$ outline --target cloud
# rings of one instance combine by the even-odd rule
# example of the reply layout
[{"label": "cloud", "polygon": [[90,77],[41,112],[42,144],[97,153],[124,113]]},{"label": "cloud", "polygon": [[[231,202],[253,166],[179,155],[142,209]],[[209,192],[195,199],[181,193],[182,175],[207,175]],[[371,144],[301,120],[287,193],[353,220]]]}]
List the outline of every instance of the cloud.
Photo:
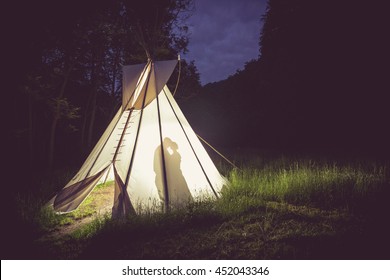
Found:
[{"label": "cloud", "polygon": [[202,84],[222,80],[233,74],[244,66],[245,62],[258,57],[259,53],[259,40],[261,24],[261,16],[265,13],[266,0],[215,0],[211,1],[203,0],[195,0],[196,9],[194,15],[189,19],[190,41],[188,48],[190,52],[183,57],[188,60],[195,60],[195,63],[200,73]]}]

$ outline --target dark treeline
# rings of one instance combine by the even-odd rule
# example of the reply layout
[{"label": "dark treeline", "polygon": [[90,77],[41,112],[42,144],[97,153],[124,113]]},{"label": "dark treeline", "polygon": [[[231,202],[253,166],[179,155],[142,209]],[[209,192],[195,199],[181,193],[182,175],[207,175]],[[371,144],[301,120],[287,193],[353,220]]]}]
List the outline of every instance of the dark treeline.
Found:
[{"label": "dark treeline", "polygon": [[[193,11],[193,4],[191,0],[149,0],[145,1],[115,0],[113,1],[23,1],[9,8],[10,38],[12,59],[12,88],[11,101],[8,105],[12,112],[7,117],[11,123],[11,131],[7,136],[12,140],[12,157],[18,170],[24,170],[25,183],[20,186],[28,188],[47,173],[62,167],[78,167],[88,154],[121,104],[121,67],[128,64],[143,63],[147,60],[146,49],[155,60],[176,59],[178,53],[186,53],[188,41],[186,19]],[[181,79],[184,83],[177,93],[181,96],[186,96],[188,91],[195,92],[200,90],[199,75],[193,62],[189,63],[181,61]],[[171,89],[175,87],[178,71],[171,78]]]},{"label": "dark treeline", "polygon": [[344,152],[377,155],[388,153],[390,140],[389,131],[390,110],[388,108],[388,80],[385,61],[387,35],[384,12],[374,3],[354,1],[269,0],[267,12],[262,19],[264,24],[259,40],[259,58],[247,63],[244,69],[231,76],[226,80],[204,86],[202,96],[185,105],[191,120],[201,133],[211,136],[212,141],[221,145],[262,148],[286,149],[295,151],[304,150],[318,150],[322,152]]}]

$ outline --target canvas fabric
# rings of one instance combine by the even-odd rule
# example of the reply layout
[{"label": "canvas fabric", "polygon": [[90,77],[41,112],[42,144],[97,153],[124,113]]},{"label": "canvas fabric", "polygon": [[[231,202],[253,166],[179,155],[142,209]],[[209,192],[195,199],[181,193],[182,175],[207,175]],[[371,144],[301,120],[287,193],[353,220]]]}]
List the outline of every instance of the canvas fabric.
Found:
[{"label": "canvas fabric", "polygon": [[124,95],[122,107],[115,116],[104,133],[79,171],[58,195],[54,199],[54,210],[61,212],[69,212],[75,210],[89,194],[97,183],[107,176],[115,181],[115,190],[112,213],[114,217],[122,217],[134,213],[161,211],[167,211],[171,208],[181,207],[192,201],[218,196],[222,187],[228,182],[220,174],[186,119],[172,95],[166,84],[175,66],[178,61],[165,61],[124,68],[124,75],[138,75],[137,78],[124,78]]}]

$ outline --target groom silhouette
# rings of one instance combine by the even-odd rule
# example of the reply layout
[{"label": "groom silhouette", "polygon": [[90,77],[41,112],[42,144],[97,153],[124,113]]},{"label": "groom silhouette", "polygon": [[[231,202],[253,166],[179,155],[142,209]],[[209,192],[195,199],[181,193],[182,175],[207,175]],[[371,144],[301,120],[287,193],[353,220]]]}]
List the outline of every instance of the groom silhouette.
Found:
[{"label": "groom silhouette", "polygon": [[[192,200],[192,197],[190,192],[186,181],[183,175],[181,168],[181,156],[179,152],[178,144],[170,139],[171,138],[166,137],[163,141],[163,154],[165,161],[166,172],[167,180],[169,201],[172,206],[180,206]],[[156,149],[154,155],[154,163],[155,181],[161,201],[164,201],[164,187],[163,170],[161,154],[161,144]]]}]

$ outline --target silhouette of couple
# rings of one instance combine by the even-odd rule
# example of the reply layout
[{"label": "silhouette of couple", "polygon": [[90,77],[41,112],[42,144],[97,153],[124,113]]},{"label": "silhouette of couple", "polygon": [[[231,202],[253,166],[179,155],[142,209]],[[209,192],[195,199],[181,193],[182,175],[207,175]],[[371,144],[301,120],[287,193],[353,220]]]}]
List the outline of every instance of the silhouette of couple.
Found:
[{"label": "silhouette of couple", "polygon": [[[169,201],[171,206],[180,206],[185,204],[192,200],[192,197],[190,192],[186,181],[181,170],[181,156],[178,150],[178,144],[170,139],[171,138],[166,137],[163,141],[163,150],[161,148],[161,144],[155,149],[154,158],[154,162],[155,182],[161,201],[164,201],[164,168],[162,164],[162,155],[164,156],[165,162],[165,166],[167,181],[167,185]],[[161,154],[162,150],[163,155]]]}]

